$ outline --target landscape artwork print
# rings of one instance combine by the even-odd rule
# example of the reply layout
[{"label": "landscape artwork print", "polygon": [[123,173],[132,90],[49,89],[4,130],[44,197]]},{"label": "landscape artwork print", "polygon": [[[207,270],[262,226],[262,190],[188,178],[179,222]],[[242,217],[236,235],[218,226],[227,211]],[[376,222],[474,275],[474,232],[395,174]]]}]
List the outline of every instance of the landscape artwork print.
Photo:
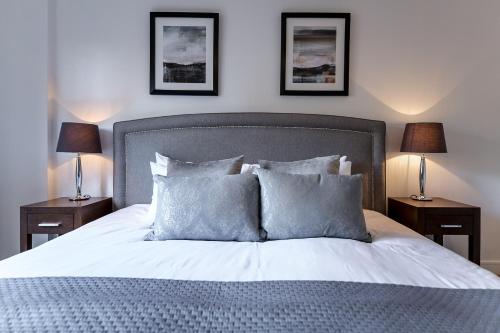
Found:
[{"label": "landscape artwork print", "polygon": [[150,12],[150,95],[193,95],[218,96],[218,37],[219,13],[173,12]]},{"label": "landscape artwork print", "polygon": [[349,53],[350,31],[350,13],[304,13],[294,12],[292,13],[282,13],[281,22],[281,58],[280,95],[319,96],[349,96]]},{"label": "landscape artwork print", "polygon": [[186,83],[206,83],[206,27],[202,26],[163,26],[163,82]]},{"label": "landscape artwork print", "polygon": [[295,26],[293,29],[293,83],[335,83],[335,76],[336,32],[336,27],[315,27]]}]

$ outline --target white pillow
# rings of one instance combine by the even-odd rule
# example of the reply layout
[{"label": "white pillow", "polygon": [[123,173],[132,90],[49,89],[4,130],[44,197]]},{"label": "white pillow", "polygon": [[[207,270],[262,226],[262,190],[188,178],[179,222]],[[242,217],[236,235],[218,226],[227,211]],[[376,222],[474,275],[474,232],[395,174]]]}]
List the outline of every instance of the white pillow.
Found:
[{"label": "white pillow", "polygon": [[248,173],[256,174],[256,170],[260,168],[260,165],[258,164],[249,164],[245,163],[242,165],[241,174]]},{"label": "white pillow", "polygon": [[167,165],[168,157],[162,155],[157,152],[155,153],[156,159],[156,163],[162,165],[166,166]]},{"label": "white pillow", "polygon": [[347,156],[343,156],[340,158],[339,175],[351,175],[351,169],[352,163],[351,161],[347,161]]},{"label": "white pillow", "polygon": [[[351,161],[347,161],[347,156],[343,156],[340,158],[339,175],[351,175],[351,167],[352,163]],[[244,163],[242,166],[241,173],[249,173],[256,174],[256,170],[260,168],[260,164],[250,164]]]},{"label": "white pillow", "polygon": [[[157,184],[153,182],[153,191],[151,203],[147,214],[147,221],[153,224],[154,218],[155,220],[157,206],[158,196],[158,188]],[[152,177],[156,175],[167,176],[167,169],[166,165],[160,164],[161,163],[150,162]]]}]

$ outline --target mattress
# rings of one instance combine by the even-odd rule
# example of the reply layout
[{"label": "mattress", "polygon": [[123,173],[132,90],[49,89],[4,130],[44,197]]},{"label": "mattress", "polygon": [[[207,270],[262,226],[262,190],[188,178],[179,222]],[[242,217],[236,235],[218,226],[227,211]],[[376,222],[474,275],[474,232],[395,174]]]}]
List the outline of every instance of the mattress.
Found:
[{"label": "mattress", "polygon": [[364,211],[368,228],[373,237],[371,244],[351,240],[324,238],[298,239],[261,242],[227,242],[178,240],[153,242],[142,240],[151,229],[146,219],[148,205],[133,205],[110,214],[31,250],[0,261],[0,278],[23,277],[116,277],[214,281],[320,280],[325,281],[343,281],[394,284],[427,287],[471,289],[500,289],[500,279],[493,274],[379,213],[368,210]]}]

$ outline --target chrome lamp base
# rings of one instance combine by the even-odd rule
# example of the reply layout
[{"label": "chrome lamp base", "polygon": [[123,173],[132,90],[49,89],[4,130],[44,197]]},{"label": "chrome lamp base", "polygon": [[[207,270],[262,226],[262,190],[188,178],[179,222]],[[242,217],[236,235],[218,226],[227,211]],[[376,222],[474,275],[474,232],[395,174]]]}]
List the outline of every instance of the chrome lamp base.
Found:
[{"label": "chrome lamp base", "polygon": [[424,153],[423,155],[422,153],[421,158],[419,172],[419,184],[420,194],[418,195],[411,195],[410,198],[414,200],[423,201],[432,201],[433,199],[434,198],[425,195],[426,173],[426,161]]},{"label": "chrome lamp base", "polygon": [[70,201],[82,201],[90,199],[90,195],[82,195],[81,192],[83,175],[82,171],[81,158],[80,153],[77,153],[76,160],[75,178],[76,188],[76,195],[72,197],[69,198]]},{"label": "chrome lamp base", "polygon": [[410,198],[414,200],[421,201],[432,201],[433,199],[434,198],[423,195],[411,195]]},{"label": "chrome lamp base", "polygon": [[92,197],[89,195],[77,195],[73,197],[70,197],[69,200],[71,201],[82,201],[90,199]]}]

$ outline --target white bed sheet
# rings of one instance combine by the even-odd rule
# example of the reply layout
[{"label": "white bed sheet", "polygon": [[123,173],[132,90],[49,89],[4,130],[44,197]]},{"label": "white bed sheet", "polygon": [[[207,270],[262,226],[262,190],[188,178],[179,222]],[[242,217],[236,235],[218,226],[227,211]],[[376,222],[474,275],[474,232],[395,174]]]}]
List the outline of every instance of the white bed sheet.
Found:
[{"label": "white bed sheet", "polygon": [[373,237],[373,243],[369,244],[351,240],[323,238],[271,241],[260,243],[241,242],[171,241],[150,242],[142,239],[150,231],[146,218],[148,205],[134,205],[111,214],[31,250],[0,261],[0,278],[16,277],[65,276],[88,276],[125,277],[225,281],[282,280],[326,280],[386,283],[433,287],[456,288],[489,288],[500,289],[500,281],[498,277],[424,237],[374,211],[365,211],[367,226]]}]

